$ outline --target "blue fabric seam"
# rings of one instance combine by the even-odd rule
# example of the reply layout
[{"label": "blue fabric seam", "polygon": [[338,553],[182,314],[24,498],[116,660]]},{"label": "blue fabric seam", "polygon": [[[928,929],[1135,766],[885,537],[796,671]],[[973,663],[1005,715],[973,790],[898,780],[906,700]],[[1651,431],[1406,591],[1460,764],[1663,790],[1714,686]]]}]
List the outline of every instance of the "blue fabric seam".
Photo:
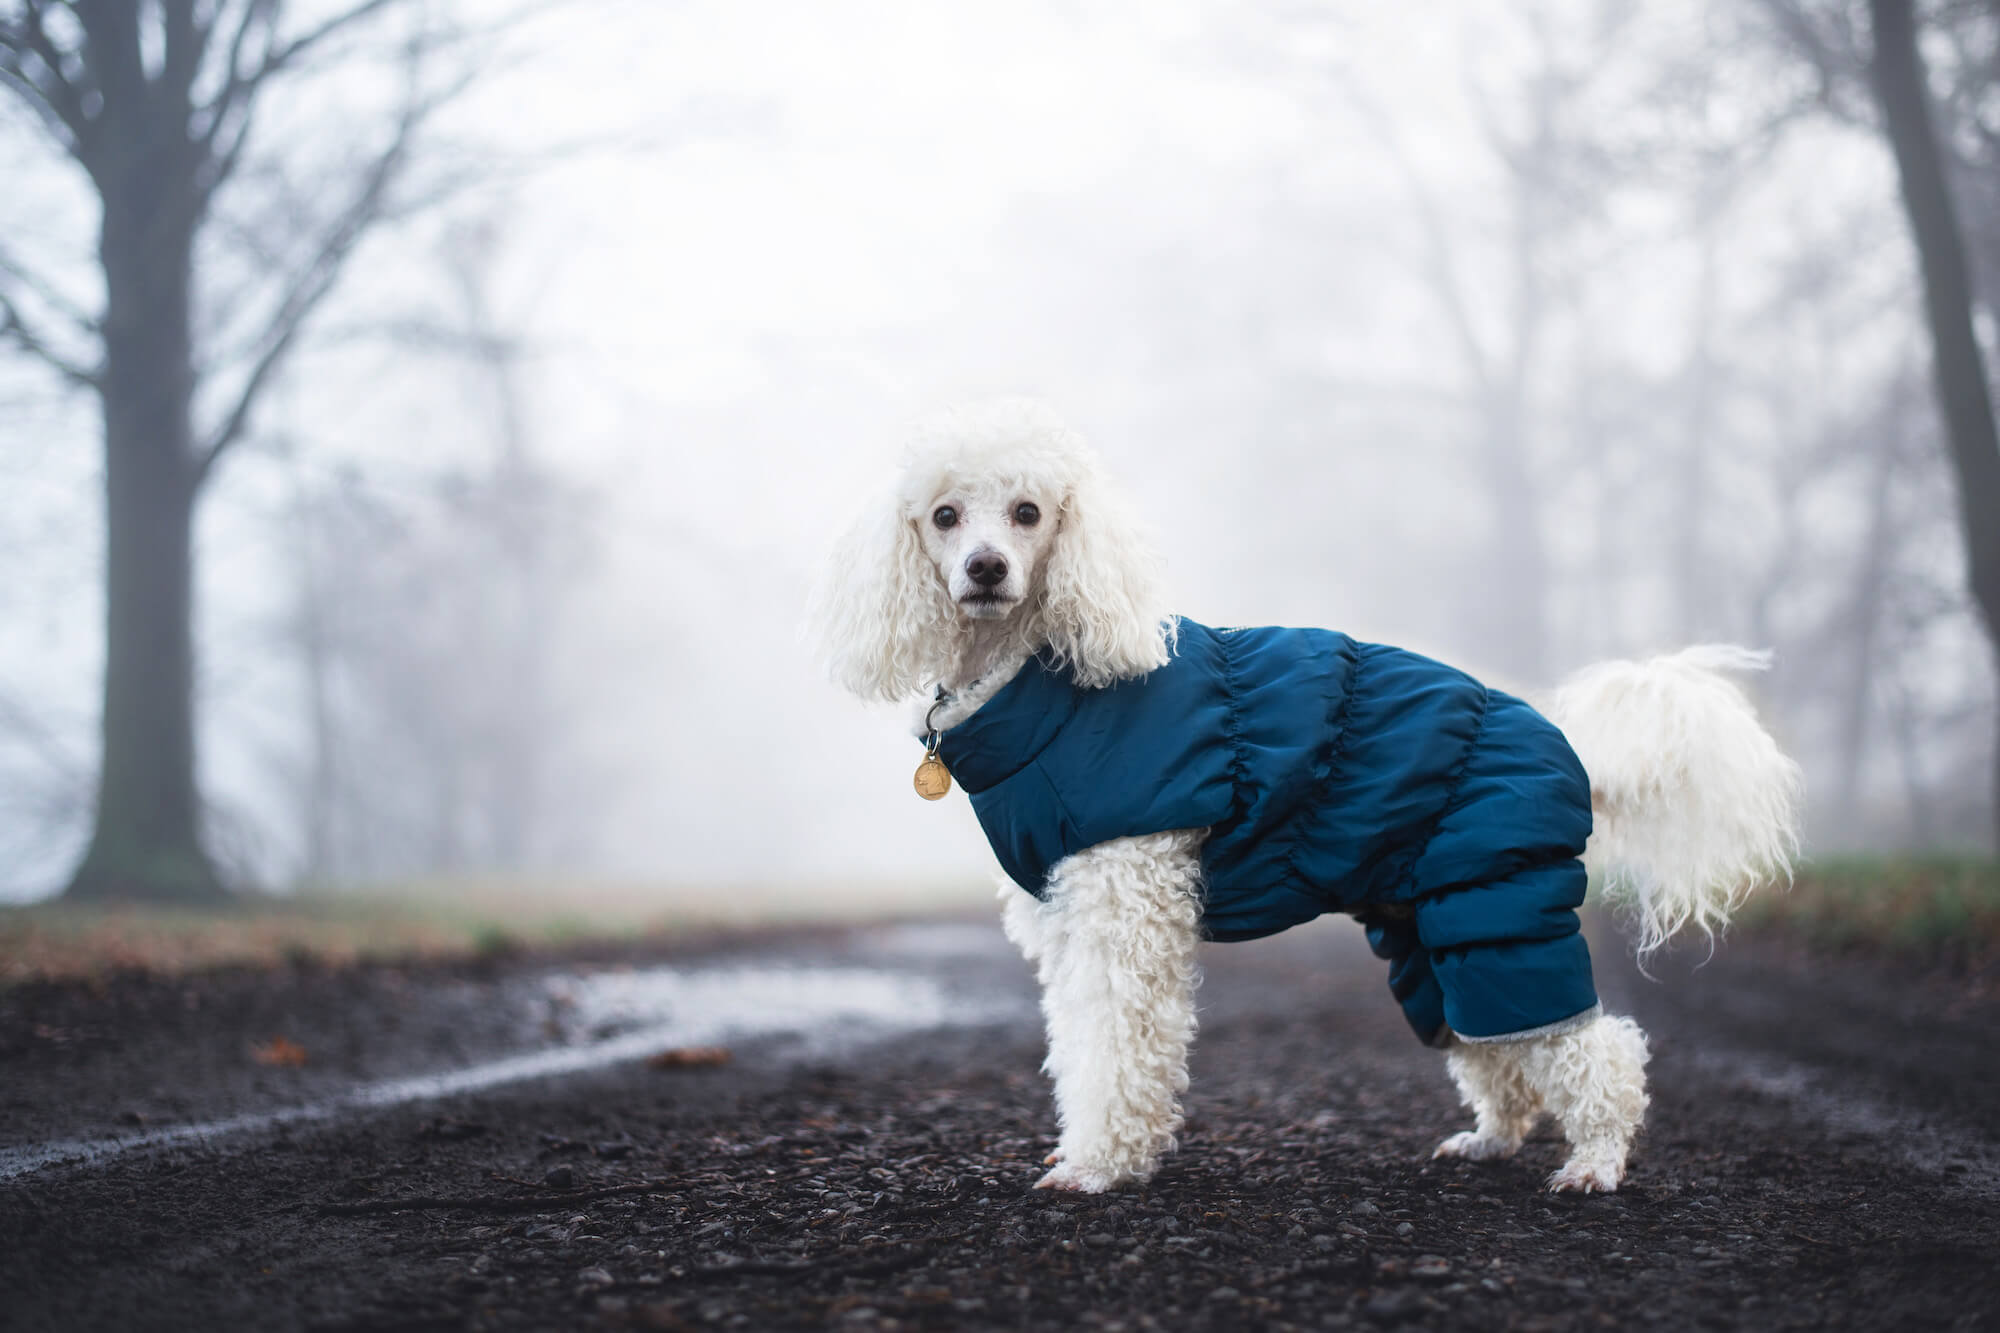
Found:
[{"label": "blue fabric seam", "polygon": [[[1246,793],[1248,782],[1248,762],[1242,739],[1242,693],[1238,687],[1236,656],[1226,635],[1218,635],[1226,694],[1224,718],[1224,738],[1229,748],[1230,809],[1225,821],[1232,827],[1245,815]],[[1203,934],[1207,934],[1208,879],[1205,854],[1202,860],[1202,893],[1201,897]],[[1213,835],[1213,830],[1204,842],[1204,852]]]},{"label": "blue fabric seam", "polygon": [[[1039,751],[1023,768],[1031,766],[1037,770],[1065,821],[1072,827],[1078,827],[1080,823],[1065,801],[1061,789],[1042,764],[1041,756]],[[1047,902],[1048,880],[1055,874],[1057,867],[1077,853],[1067,853],[1051,864],[1038,889],[1030,893],[1039,902]]]},{"label": "blue fabric seam", "polygon": [[[1331,804],[1329,797],[1340,762],[1344,756],[1352,729],[1352,711],[1360,688],[1363,654],[1350,638],[1350,672],[1344,690],[1328,715],[1327,722],[1330,734],[1318,758],[1324,761],[1324,776],[1316,783],[1311,804],[1316,808],[1327,809]],[[1283,887],[1296,886],[1301,880],[1298,862],[1304,850],[1304,830],[1296,825],[1292,829],[1291,845],[1285,857]]]},{"label": "blue fabric seam", "polygon": [[1463,807],[1462,792],[1492,713],[1492,690],[1482,684],[1479,697],[1479,714],[1472,733],[1446,784],[1445,798],[1433,817],[1400,876],[1396,894],[1398,899],[1407,901],[1416,882],[1417,871],[1432,843],[1446,822]]}]

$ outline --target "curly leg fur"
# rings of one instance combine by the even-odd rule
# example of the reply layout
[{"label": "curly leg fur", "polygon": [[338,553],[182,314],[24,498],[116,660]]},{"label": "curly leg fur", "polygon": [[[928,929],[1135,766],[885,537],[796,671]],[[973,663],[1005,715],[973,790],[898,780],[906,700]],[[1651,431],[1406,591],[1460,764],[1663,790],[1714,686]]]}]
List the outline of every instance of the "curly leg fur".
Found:
[{"label": "curly leg fur", "polygon": [[1095,1193],[1151,1176],[1183,1123],[1178,1097],[1187,1087],[1187,1056],[1195,1031],[1196,945],[1198,937],[1200,833],[1183,831],[1110,841],[1066,859],[1055,868],[1046,900],[1039,904],[1010,886],[1002,920],[1008,935],[1038,967],[1049,1043],[1044,1069],[1053,1079],[1062,1137],[1039,1187]]},{"label": "curly leg fur", "polygon": [[1438,1146],[1435,1156],[1487,1160],[1512,1156],[1544,1108],[1556,1118],[1570,1147],[1569,1159],[1546,1182],[1554,1192],[1611,1192],[1622,1182],[1629,1150],[1649,1104],[1643,1071],[1649,1056],[1644,1032],[1630,1019],[1606,1016],[1576,1031],[1512,1042],[1454,1044],[1447,1064],[1477,1122],[1474,1131],[1457,1134]]},{"label": "curly leg fur", "polygon": [[1524,1078],[1519,1060],[1492,1057],[1493,1046],[1456,1044],[1447,1055],[1447,1066],[1459,1090],[1461,1099],[1476,1115],[1476,1129],[1455,1134],[1436,1147],[1434,1157],[1458,1157],[1473,1160],[1497,1160],[1513,1156],[1544,1110],[1542,1100]]}]

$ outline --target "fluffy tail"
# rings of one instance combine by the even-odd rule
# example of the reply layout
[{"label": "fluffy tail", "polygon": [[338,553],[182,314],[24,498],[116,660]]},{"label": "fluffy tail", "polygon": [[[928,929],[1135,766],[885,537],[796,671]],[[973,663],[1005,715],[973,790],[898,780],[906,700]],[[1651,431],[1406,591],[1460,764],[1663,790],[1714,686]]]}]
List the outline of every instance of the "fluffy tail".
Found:
[{"label": "fluffy tail", "polygon": [[1608,900],[1630,912],[1638,931],[1637,951],[1642,960],[1682,929],[1692,926],[1712,939],[1750,892],[1769,881],[1789,878],[1797,850],[1803,775],[1759,722],[1746,694],[1723,673],[1766,670],[1771,655],[1728,645],[1703,645],[1644,661],[1611,661],[1583,669],[1540,702],[1543,710],[1564,732],[1590,778],[1596,826],[1584,858],[1592,873],[1602,873]]}]

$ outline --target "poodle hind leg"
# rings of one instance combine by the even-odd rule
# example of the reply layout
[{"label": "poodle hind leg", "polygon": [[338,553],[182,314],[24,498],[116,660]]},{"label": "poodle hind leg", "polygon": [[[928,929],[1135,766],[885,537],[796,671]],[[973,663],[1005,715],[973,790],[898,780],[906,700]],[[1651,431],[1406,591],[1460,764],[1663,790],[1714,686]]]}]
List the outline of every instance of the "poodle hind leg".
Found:
[{"label": "poodle hind leg", "polygon": [[1561,1126],[1570,1150],[1567,1162],[1547,1179],[1551,1192],[1613,1192],[1623,1180],[1630,1148],[1649,1104],[1644,1069],[1649,1056],[1645,1034],[1630,1018],[1602,1016],[1581,1029],[1523,1043],[1521,1071]]},{"label": "poodle hind leg", "polygon": [[1434,1158],[1460,1158],[1477,1161],[1498,1160],[1513,1156],[1533,1128],[1543,1108],[1542,1099],[1524,1076],[1520,1062],[1507,1045],[1457,1042],[1447,1054],[1447,1064],[1464,1104],[1475,1112],[1476,1128],[1447,1137],[1434,1151]]},{"label": "poodle hind leg", "polygon": [[1051,1169],[1037,1187],[1094,1193],[1150,1177],[1183,1123],[1178,1097],[1187,1085],[1187,1055],[1195,1030],[1194,999],[1199,906],[1199,834],[1171,833],[1111,841],[1064,860],[1052,876],[1048,901],[1037,910],[1039,966],[1049,1041],[1045,1070],[1053,1079],[1062,1132]]}]

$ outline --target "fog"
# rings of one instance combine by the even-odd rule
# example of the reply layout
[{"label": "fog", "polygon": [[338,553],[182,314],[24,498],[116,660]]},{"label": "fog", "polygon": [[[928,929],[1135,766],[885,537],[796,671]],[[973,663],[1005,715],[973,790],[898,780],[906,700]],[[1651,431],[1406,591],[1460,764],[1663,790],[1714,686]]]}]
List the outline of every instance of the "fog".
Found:
[{"label": "fog", "polygon": [[[1421,649],[1524,688],[1596,659],[1722,638],[1777,650],[1760,700],[1808,773],[1815,849],[1967,846],[1990,836],[1994,666],[1971,610],[1894,167],[1873,127],[1828,101],[1817,74],[1749,4],[1103,4],[645,3],[549,5],[514,29],[422,149],[477,177],[368,237],[201,501],[197,539],[200,772],[210,845],[234,880],[273,889],[501,875],[566,886],[655,885],[665,902],[780,882],[829,896],[921,881],[976,900],[991,861],[962,796],[927,806],[909,790],[918,750],[899,711],[852,701],[823,679],[799,630],[807,591],[832,538],[889,478],[909,424],[940,407],[1002,393],[1039,397],[1089,437],[1154,526],[1184,613],[1212,624],[1315,624]],[[21,354],[0,356],[0,897],[26,901],[58,891],[88,837],[103,656],[101,442],[94,402]],[[21,107],[0,103],[0,239],[89,303],[92,203]],[[274,121],[300,154],[333,153],[369,102],[361,68]],[[203,261],[223,276],[258,262],[253,245],[218,234]],[[1995,217],[1966,215],[1980,256],[2000,252]]]}]

